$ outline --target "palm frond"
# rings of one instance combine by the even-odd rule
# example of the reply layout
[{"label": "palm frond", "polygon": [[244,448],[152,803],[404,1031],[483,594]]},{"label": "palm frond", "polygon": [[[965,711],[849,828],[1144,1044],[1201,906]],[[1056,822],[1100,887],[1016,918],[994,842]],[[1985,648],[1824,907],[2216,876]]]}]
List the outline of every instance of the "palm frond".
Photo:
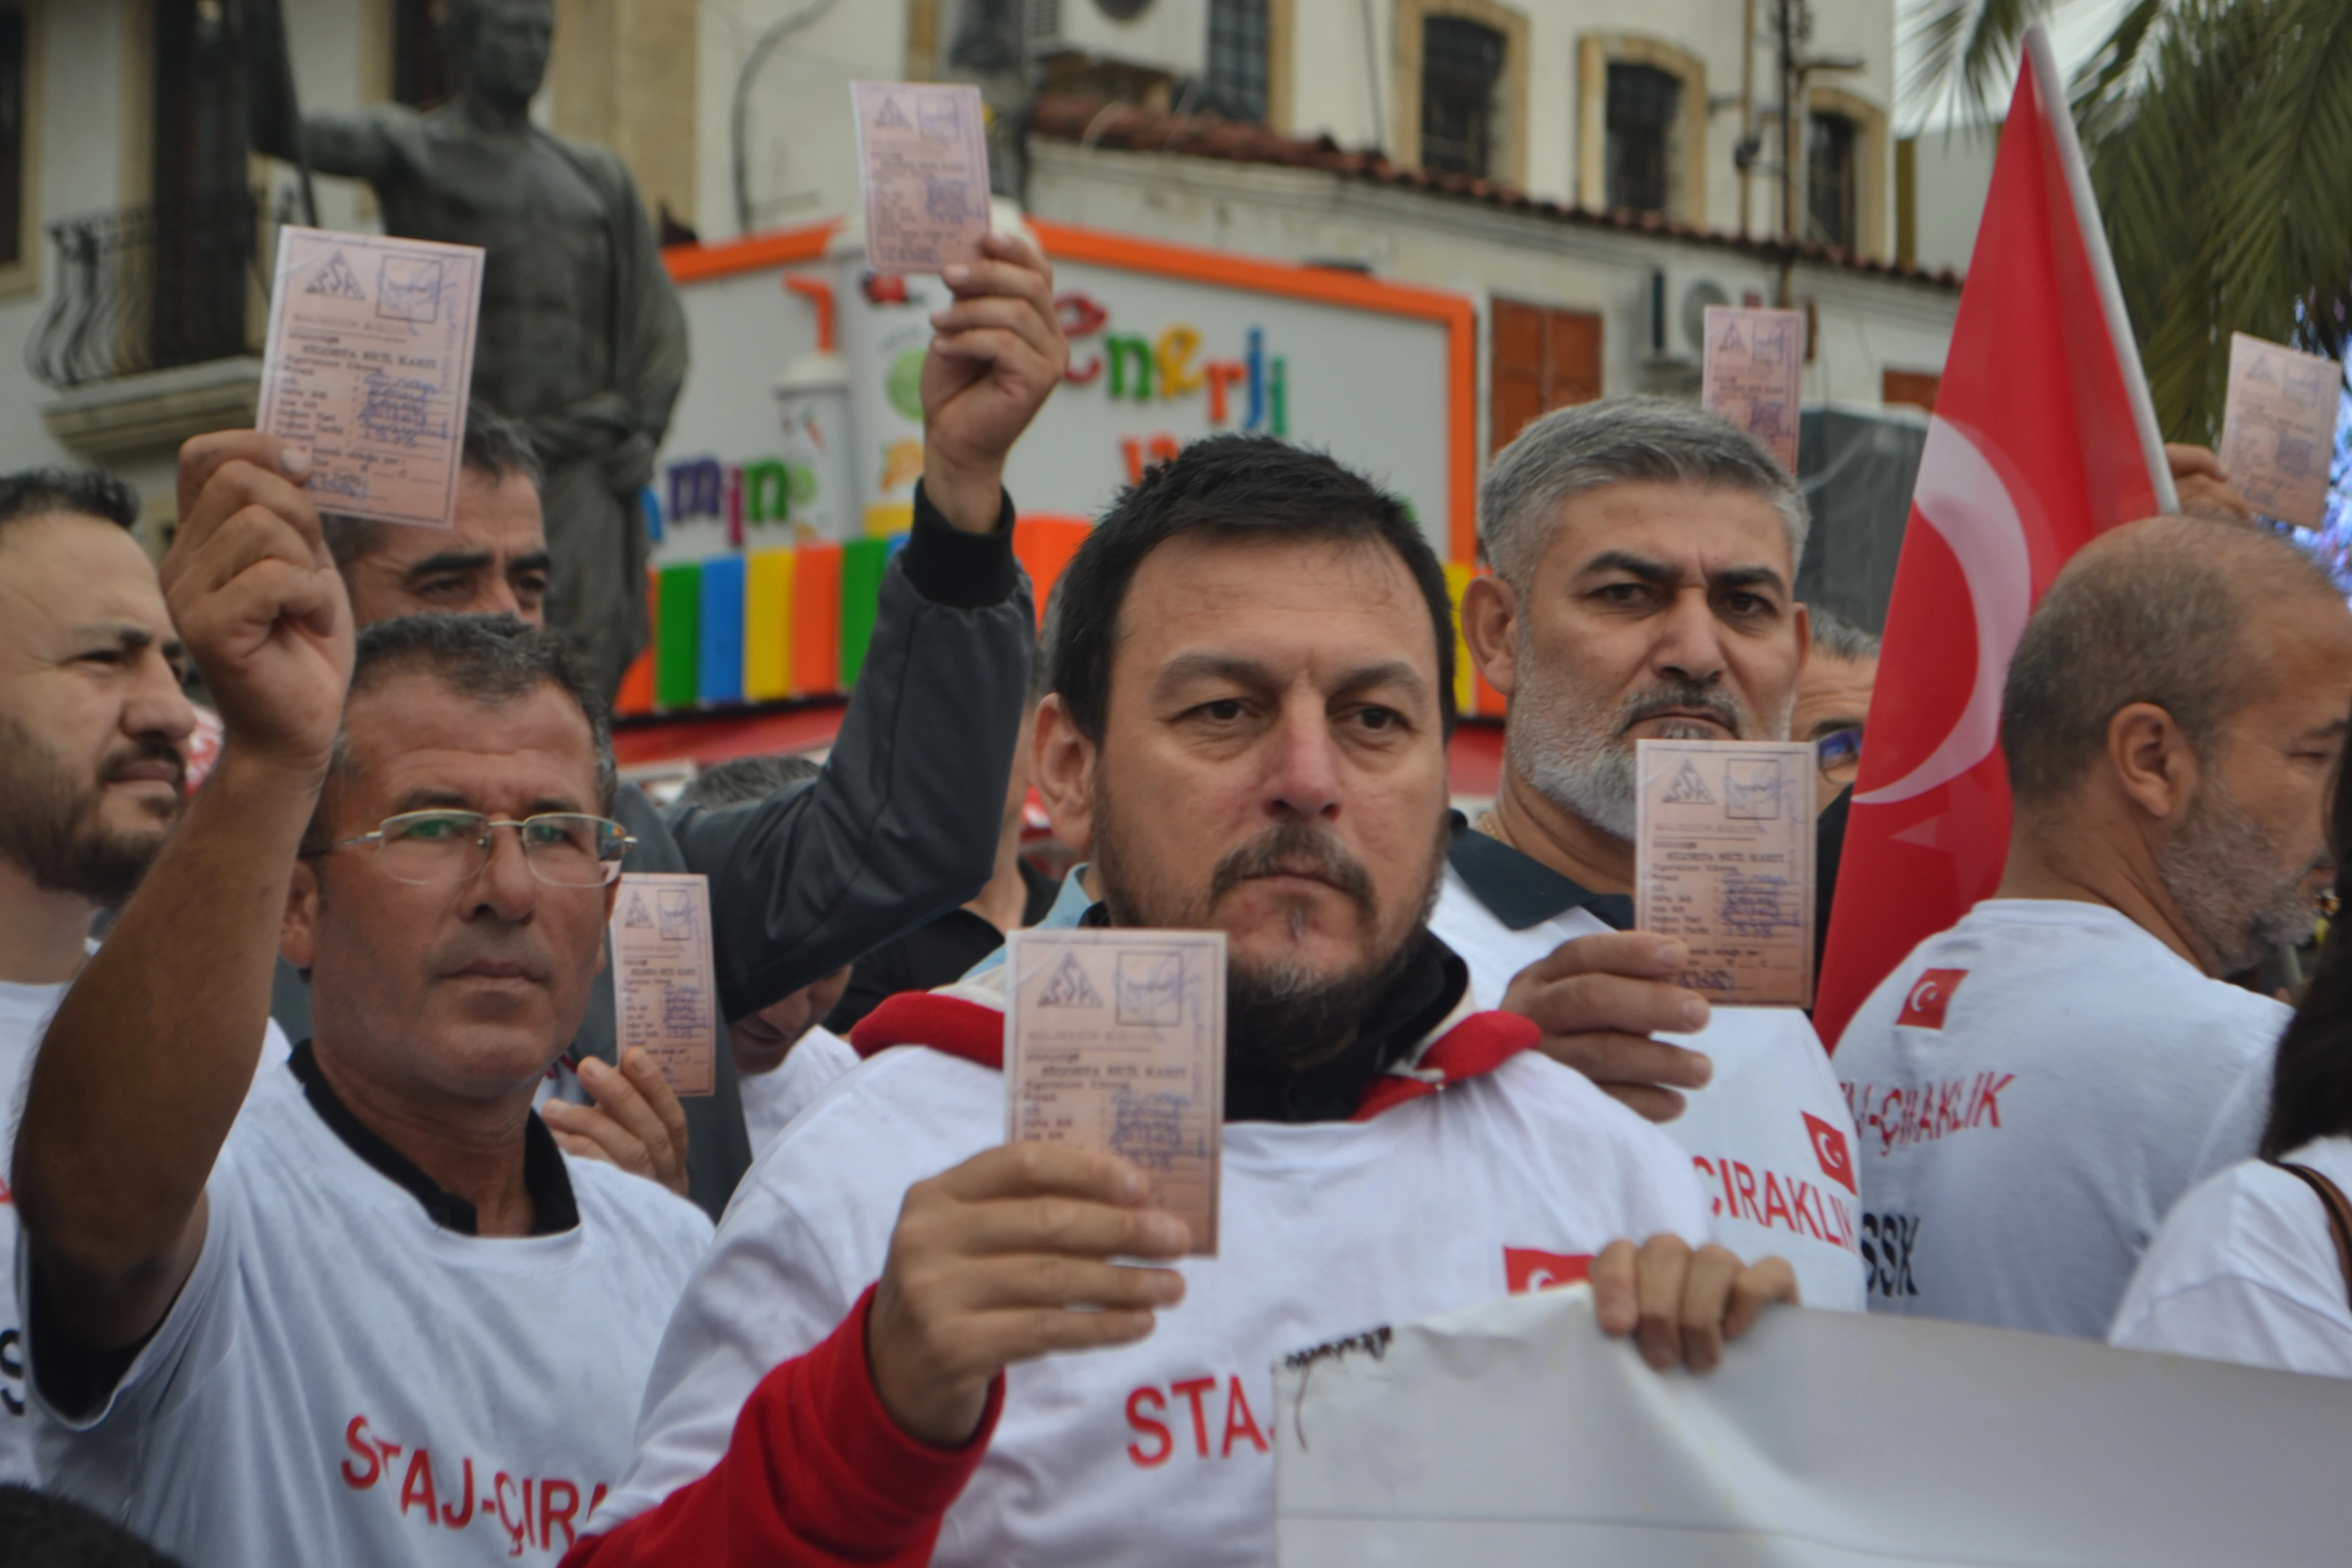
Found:
[{"label": "palm frond", "polygon": [[1923,0],[1913,12],[1908,40],[1914,58],[1908,79],[1900,87],[1914,109],[1927,110],[1951,98],[1965,118],[1989,121],[2003,110],[2026,28],[2050,13],[2056,0]]},{"label": "palm frond", "polygon": [[2085,129],[2095,183],[2161,426],[2171,438],[2212,442],[2219,429],[2226,391],[2228,337],[2234,331],[2341,353],[2344,306],[2352,289],[2352,185],[2340,172],[2352,165],[2352,8],[2336,0],[2175,0],[2136,88],[2096,105]]}]

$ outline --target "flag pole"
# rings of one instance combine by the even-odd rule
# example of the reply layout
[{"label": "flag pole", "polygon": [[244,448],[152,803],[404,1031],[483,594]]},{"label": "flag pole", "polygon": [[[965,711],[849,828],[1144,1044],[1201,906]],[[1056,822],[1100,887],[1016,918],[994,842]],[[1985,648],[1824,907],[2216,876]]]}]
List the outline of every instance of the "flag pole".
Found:
[{"label": "flag pole", "polygon": [[2066,178],[2081,237],[2118,362],[2158,510],[2166,514],[2179,511],[2179,502],[2137,343],[2092,186],[2071,108],[2045,26],[2037,21],[2024,35],[2025,51]]}]

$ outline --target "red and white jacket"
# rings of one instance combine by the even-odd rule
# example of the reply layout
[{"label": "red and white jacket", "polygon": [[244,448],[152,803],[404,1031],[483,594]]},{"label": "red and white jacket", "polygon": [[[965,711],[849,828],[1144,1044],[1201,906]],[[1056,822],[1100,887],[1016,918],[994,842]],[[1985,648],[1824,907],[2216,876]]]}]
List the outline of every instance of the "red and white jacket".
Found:
[{"label": "red and white jacket", "polygon": [[[946,991],[896,998],[865,1020],[853,1037],[869,1060],[824,1091],[749,1174],[671,1321],[648,1385],[635,1468],[598,1510],[574,1564],[922,1562],[929,1543],[896,1524],[910,1508],[940,1498],[956,1465],[971,1467],[928,1559],[944,1564],[1262,1564],[1273,1561],[1274,1363],[1299,1349],[1517,1290],[1581,1279],[1588,1258],[1611,1239],[1673,1232],[1696,1244],[1713,1239],[1708,1207],[1686,1156],[1661,1132],[1538,1052],[1525,1019],[1461,1005],[1408,1059],[1374,1082],[1349,1122],[1226,1125],[1219,1257],[1183,1260],[1189,1293],[1144,1342],[1029,1363],[1008,1371],[993,1427],[960,1456],[887,1454],[873,1432],[870,1384],[847,1389],[845,1321],[860,1324],[906,1188],[1003,1141],[1001,970]],[[796,1518],[823,1512],[864,1552],[796,1535]],[[883,1510],[864,1539],[835,1505],[869,1495]],[[851,1444],[866,1445],[873,1472],[842,1462]],[[830,1389],[846,1425],[810,1403]]]}]

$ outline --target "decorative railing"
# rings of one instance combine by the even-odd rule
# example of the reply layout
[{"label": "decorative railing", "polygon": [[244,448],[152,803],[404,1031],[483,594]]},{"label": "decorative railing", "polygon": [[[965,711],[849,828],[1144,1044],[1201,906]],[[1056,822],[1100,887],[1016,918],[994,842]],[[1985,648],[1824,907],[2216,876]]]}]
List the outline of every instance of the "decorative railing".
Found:
[{"label": "decorative railing", "polygon": [[65,219],[48,226],[58,255],[58,290],[27,347],[27,366],[41,382],[60,391],[156,370],[260,353],[268,279],[260,265],[267,253],[263,203],[257,192],[234,188]]}]

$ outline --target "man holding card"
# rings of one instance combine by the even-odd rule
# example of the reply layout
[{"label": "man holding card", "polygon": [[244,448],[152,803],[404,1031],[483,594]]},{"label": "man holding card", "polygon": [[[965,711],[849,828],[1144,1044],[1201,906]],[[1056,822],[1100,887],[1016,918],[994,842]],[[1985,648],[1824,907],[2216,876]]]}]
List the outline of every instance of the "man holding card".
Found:
[{"label": "man holding card", "polygon": [[[926,458],[909,541],[886,569],[867,663],[817,780],[772,792],[758,805],[659,807],[633,784],[620,787],[612,812],[635,839],[628,871],[707,877],[720,1015],[743,1020],[978,892],[992,875],[1002,798],[970,787],[973,777],[1005,773],[1023,717],[1034,636],[1030,595],[1012,552],[1012,504],[999,482],[1005,456],[1057,383],[1068,352],[1051,309],[1051,270],[1026,239],[999,234],[944,279],[955,300],[932,317],[939,337],[925,366]],[[535,471],[508,423],[492,416],[468,427],[455,531],[386,524],[331,525],[328,533],[361,621],[436,609],[510,610],[533,626],[544,625],[542,602],[514,579],[544,558]],[[752,1158],[731,1054],[713,1047],[712,1093],[686,1097],[688,1192],[715,1219]],[[181,453],[181,494],[190,501],[230,462],[276,467],[281,445],[249,430],[196,437]],[[575,1047],[581,1058],[616,1062],[615,992],[599,981]]]},{"label": "man holding card", "polygon": [[[1199,442],[1125,493],[1060,578],[1053,690],[1038,711],[1034,773],[1058,837],[1093,860],[1103,898],[1078,932],[1026,933],[1007,965],[940,992],[893,998],[854,1032],[866,1062],[806,1110],[763,1157],[673,1321],[649,1384],[635,1470],[596,1516],[574,1565],[834,1562],[853,1541],[867,1561],[1042,1564],[1266,1563],[1273,1556],[1273,1361],[1320,1342],[1513,1291],[1592,1279],[1611,1332],[1635,1333],[1650,1363],[1705,1367],[1794,1280],[1778,1258],[1752,1268],[1712,1245],[1707,1198],[1673,1142],[1538,1051],[1526,1019],[1478,1010],[1465,966],[1423,923],[1444,858],[1453,634],[1443,572],[1402,506],[1328,458],[1261,438]],[[1037,1141],[1005,1144],[1009,1111]],[[1153,1190],[1192,1214],[1143,1206]]]},{"label": "man holding card", "polygon": [[2008,858],[1996,893],[1898,963],[1848,1023],[1835,1062],[1865,1127],[1857,1162],[1885,1262],[1873,1273],[1872,1310],[2103,1340],[2141,1255],[2172,1205],[2206,1174],[2254,1154],[2269,1101],[2275,1045],[2291,1015],[2284,1004],[2225,981],[2309,935],[2335,856],[2326,839],[2325,805],[2352,710],[2352,614],[2323,570],[2268,530],[2177,518],[2147,520],[2104,534],[2074,554],[2033,611],[2008,668],[2000,738],[2014,805]]},{"label": "man holding card", "polygon": [[[1636,927],[1637,742],[1785,742],[1810,626],[1791,591],[1809,516],[1793,479],[1759,442],[1713,414],[1666,399],[1623,398],[1559,409],[1529,425],[1490,466],[1481,494],[1481,545],[1495,573],[1474,580],[1463,602],[1463,635],[1483,675],[1509,702],[1503,775],[1494,808],[1475,824],[1457,819],[1433,930],[1468,962],[1478,993],[1542,1026],[1545,1049],[1664,1128],[1687,1152],[1708,1192],[1719,1235],[1742,1257],[1788,1256],[1811,1304],[1859,1310],[1864,1304],[1851,1119],[1820,1043],[1791,992],[1763,1006],[1743,992],[1687,984],[1719,908],[1663,938]],[[1734,810],[1719,776],[1690,794],[1704,810]],[[1811,933],[1781,929],[1789,964],[1810,965]]]}]

